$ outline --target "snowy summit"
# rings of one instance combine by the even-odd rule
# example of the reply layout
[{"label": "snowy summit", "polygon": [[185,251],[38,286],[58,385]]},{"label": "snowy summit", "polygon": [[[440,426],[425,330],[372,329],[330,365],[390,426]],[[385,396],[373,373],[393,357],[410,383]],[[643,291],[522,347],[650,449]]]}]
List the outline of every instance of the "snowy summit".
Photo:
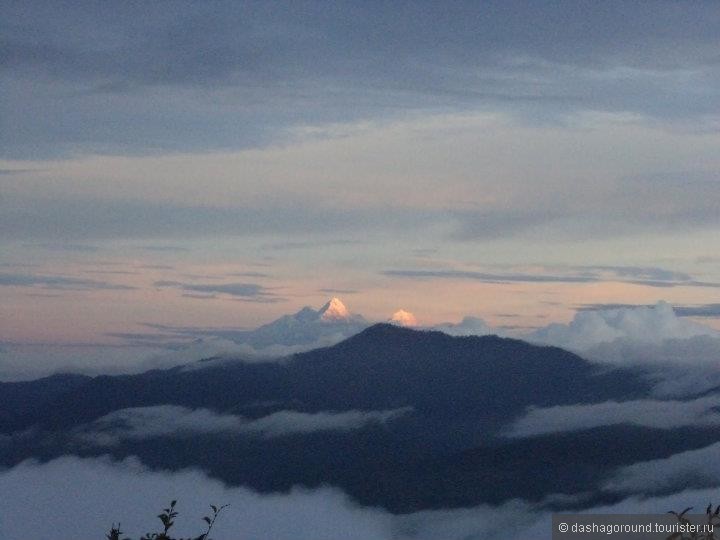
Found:
[{"label": "snowy summit", "polygon": [[320,309],[321,320],[331,322],[342,321],[346,321],[350,319],[350,313],[340,299],[334,297]]},{"label": "snowy summit", "polygon": [[393,314],[389,322],[400,326],[407,327],[413,327],[418,325],[418,322],[415,316],[410,312],[400,309]]}]

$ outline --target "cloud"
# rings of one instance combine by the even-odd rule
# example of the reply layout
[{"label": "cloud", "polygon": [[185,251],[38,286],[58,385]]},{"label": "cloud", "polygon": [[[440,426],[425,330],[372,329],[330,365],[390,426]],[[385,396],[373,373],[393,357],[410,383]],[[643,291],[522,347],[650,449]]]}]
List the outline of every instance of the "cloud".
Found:
[{"label": "cloud", "polygon": [[[579,351],[583,357],[598,362],[625,365],[631,364],[658,369],[695,366],[698,372],[714,371],[715,360],[720,354],[720,333],[714,329],[695,322],[682,320],[677,312],[680,308],[671,306],[667,302],[661,301],[656,304],[646,305],[620,304],[588,304],[580,306],[574,319],[567,325],[553,323],[528,333],[513,332],[513,336],[533,342],[552,345]],[[465,316],[460,323],[443,323],[429,327],[454,336],[479,335],[508,335],[507,329],[526,330],[528,326],[509,326],[495,327],[488,325],[481,317]],[[186,335],[206,335],[229,336],[233,333],[228,329],[176,328],[154,325],[154,327]],[[696,386],[697,392],[710,388],[714,380],[707,372],[707,384]],[[496,314],[496,316],[511,318],[517,314]],[[325,292],[338,290],[324,288]],[[715,304],[708,304],[709,311]],[[679,374],[673,372],[673,377],[677,378]]]},{"label": "cloud", "polygon": [[87,274],[106,275],[137,275],[140,273],[136,271],[118,270],[85,270],[82,272]]},{"label": "cloud", "polygon": [[245,426],[244,431],[261,433],[266,437],[276,437],[294,434],[310,433],[320,431],[347,431],[359,429],[369,424],[383,424],[407,414],[413,410],[410,406],[397,409],[378,411],[364,411],[322,412],[309,414],[295,411],[281,411],[251,422]]},{"label": "cloud", "polygon": [[419,324],[416,316],[412,313],[403,309],[401,309],[394,312],[388,320],[389,323],[394,324],[399,326],[410,327],[417,327]]},{"label": "cloud", "polygon": [[720,442],[703,448],[682,452],[665,458],[642,462],[619,468],[614,474],[612,478],[604,484],[603,489],[610,491],[648,494],[675,491],[689,487],[699,488],[720,486],[720,464],[717,459],[720,451]]},{"label": "cloud", "polygon": [[[230,504],[214,527],[214,538],[255,538],[332,540],[340,537],[358,540],[383,540],[390,537],[390,516],[372,509],[363,509],[353,504],[339,491],[327,488],[313,491],[294,489],[290,493],[264,496],[243,488],[227,488],[198,471],[191,470],[175,473],[151,472],[131,457],[117,464],[106,458],[84,460],[66,457],[43,464],[28,462],[1,473],[4,495],[0,504],[0,533],[3,538],[35,537],[62,540],[102,537],[109,529],[111,524],[120,521],[126,534],[135,539],[157,526],[156,513],[173,499],[178,499],[179,516],[174,527],[178,537],[195,536],[201,532],[201,517],[209,511],[209,504]],[[36,519],[40,511],[44,514],[43,519]]]},{"label": "cloud", "polygon": [[123,340],[129,343],[140,345],[159,344],[169,348],[174,348],[187,345],[189,341],[194,338],[188,336],[184,336],[173,333],[166,333],[120,332],[110,332],[105,334],[106,336]]},{"label": "cloud", "polygon": [[709,327],[687,320],[679,318],[667,302],[659,302],[651,307],[639,307],[584,311],[578,312],[569,324],[551,324],[526,336],[527,339],[533,342],[550,344],[578,351],[585,351],[595,346],[617,340],[625,340],[648,344],[658,344],[671,339],[684,339],[700,336],[711,336],[720,337],[720,333]]},{"label": "cloud", "polygon": [[[633,121],[629,126],[621,119],[580,119],[560,128],[522,126],[511,117],[474,112],[468,115],[432,113],[398,121],[337,128],[323,138],[298,135],[298,140],[257,151],[177,154],[155,157],[90,156],[51,162],[49,172],[32,174],[21,183],[2,178],[4,197],[0,202],[0,227],[10,239],[84,242],[112,238],[123,238],[172,243],[193,238],[225,236],[256,237],[261,247],[276,246],[288,256],[303,258],[302,247],[344,247],[305,234],[340,235],[373,243],[365,232],[405,231],[410,235],[408,248],[431,241],[444,244],[498,238],[535,245],[530,239],[562,240],[658,233],[665,226],[670,242],[680,242],[679,231],[689,228],[712,228],[718,225],[717,215],[704,208],[717,197],[710,182],[692,184],[671,217],[662,213],[673,193],[648,205],[646,196],[633,190],[635,178],[623,176],[628,168],[637,173],[638,165],[620,156],[610,171],[599,173],[594,164],[608,154],[614,155],[621,144],[644,153],[649,136],[658,144],[653,156],[682,154],[678,159],[695,162],[702,157],[712,163],[716,135],[704,135],[701,150],[690,152],[699,144],[683,135]],[[541,157],[557,164],[551,172],[532,169]],[[647,285],[671,287],[676,281],[643,279]],[[647,189],[676,189],[669,180]],[[653,161],[642,166],[653,171],[667,165]],[[197,176],[208,177],[208,182],[197,183]],[[295,171],[290,183],[287,171]],[[580,143],[583,152],[573,152]],[[451,157],[462,156],[461,164]]]},{"label": "cloud", "polygon": [[[656,164],[644,175],[620,173],[612,181],[608,173],[596,177],[597,169],[585,168],[586,179],[597,177],[596,182],[580,182],[566,178],[561,171],[554,180],[547,179],[543,190],[535,190],[530,182],[518,181],[525,186],[525,193],[513,190],[517,184],[504,185],[510,192],[503,194],[503,201],[512,198],[512,204],[498,205],[479,204],[475,209],[467,210],[456,204],[448,213],[458,225],[449,238],[462,241],[516,237],[520,233],[542,239],[616,238],[636,234],[651,236],[663,233],[669,238],[681,231],[718,227],[717,209],[713,201],[717,200],[720,185],[717,172],[712,165],[706,170],[693,170],[688,162],[686,170],[665,171],[667,165]],[[654,282],[649,276],[643,276],[639,283],[669,287],[676,281],[663,277]],[[608,136],[624,138],[633,121],[629,121],[613,135]],[[623,270],[623,266],[597,265],[596,270],[611,271]],[[616,160],[610,167],[617,167],[622,160],[617,152],[613,151]],[[667,151],[677,156],[683,152],[677,147]],[[594,151],[608,142],[597,139]],[[588,133],[576,135],[586,143]],[[704,286],[702,281],[694,284],[687,280],[688,286]],[[626,282],[633,283],[632,274],[626,274]],[[588,204],[577,198],[582,194],[587,197]],[[511,165],[507,162],[501,174],[505,174]],[[491,192],[493,186],[489,185],[484,188]],[[518,149],[519,156],[525,150]],[[581,185],[583,192],[576,191]]]},{"label": "cloud", "polygon": [[640,4],[620,9],[595,6],[537,5],[530,2],[494,2],[486,7],[461,2],[445,8],[404,5],[346,7],[328,12],[315,5],[290,6],[280,12],[261,6],[221,2],[211,10],[180,3],[169,14],[159,7],[122,6],[110,21],[98,7],[65,8],[39,3],[21,9],[14,4],[2,8],[5,117],[10,125],[23,126],[0,141],[8,155],[67,154],[79,147],[128,151],[210,149],[267,144],[294,126],[387,117],[417,110],[495,108],[536,119],[579,110],[634,112],[658,118],[690,117],[697,123],[715,112],[717,69],[713,55],[715,10],[704,4],[692,5],[679,18],[671,3],[650,7]]},{"label": "cloud", "polygon": [[[484,505],[471,508],[431,510],[395,516],[379,509],[358,506],[338,489],[325,487],[312,490],[296,488],[284,493],[260,494],[241,487],[228,487],[194,469],[172,472],[149,470],[132,457],[118,462],[107,457],[84,459],[73,457],[63,457],[44,463],[28,461],[0,473],[4,496],[0,500],[0,534],[4,538],[52,538],[56,540],[75,540],[79,538],[99,538],[109,530],[111,524],[119,521],[128,537],[136,538],[157,526],[156,513],[172,499],[177,499],[179,515],[173,530],[181,537],[200,534],[199,525],[210,504],[229,504],[216,523],[213,535],[219,539],[228,538],[290,540],[461,540],[472,538],[492,538],[496,540],[551,540],[551,510],[522,500],[509,501],[496,506]],[[705,503],[718,495],[716,489],[681,491],[664,497],[631,496],[613,505],[585,509],[587,513],[655,514]],[[36,519],[40,511],[43,519]]]},{"label": "cloud", "polygon": [[243,418],[235,415],[224,415],[202,408],[193,410],[178,406],[160,405],[160,406],[128,408],[112,412],[88,425],[78,428],[76,437],[83,442],[106,446],[116,445],[123,440],[136,440],[167,436],[190,436],[197,434],[239,432],[245,422]]},{"label": "cloud", "polygon": [[22,174],[29,173],[37,171],[37,169],[18,169],[0,168],[0,176],[6,176]]},{"label": "cloud", "polygon": [[360,291],[356,289],[342,288],[322,288],[317,291],[325,294],[337,295],[338,294],[356,294],[360,292]]},{"label": "cloud", "polygon": [[160,264],[143,264],[145,265],[141,265],[138,267],[144,269],[157,270],[175,270],[175,267],[170,265]]},{"label": "cloud", "polygon": [[[255,204],[229,206],[225,203],[202,205],[164,200],[138,199],[130,200],[120,197],[90,197],[73,187],[51,198],[33,193],[30,187],[25,195],[10,194],[0,199],[0,227],[8,239],[40,240],[44,243],[93,241],[118,238],[143,239],[163,238],[170,241],[219,236],[236,236],[245,237],[263,234],[331,234],[341,231],[356,232],[359,227],[369,230],[405,229],[420,225],[429,220],[436,221],[445,219],[442,211],[423,211],[405,207],[389,209],[385,201],[367,208],[336,207],[315,202],[299,201],[292,194],[279,201],[277,194],[268,194],[269,199]],[[354,245],[352,241],[327,239],[323,240],[274,243],[264,247],[278,251]],[[186,248],[177,249],[173,246],[140,246],[140,250],[167,254],[182,253]]]},{"label": "cloud", "polygon": [[[497,540],[550,539],[549,515],[536,511],[534,506],[522,501],[513,501],[497,506],[480,506],[468,509],[428,511],[395,516],[379,509],[362,507],[353,502],[341,491],[327,487],[312,490],[294,488],[288,492],[262,495],[241,487],[228,487],[193,469],[175,472],[150,471],[132,457],[116,463],[107,457],[87,459],[63,457],[43,464],[27,461],[0,474],[5,496],[0,501],[0,534],[7,538],[37,537],[64,540],[100,537],[108,531],[112,523],[120,522],[128,537],[137,538],[159,524],[154,515],[172,499],[177,499],[178,516],[174,530],[180,538],[199,533],[201,519],[210,504],[228,504],[213,528],[215,538],[228,538],[288,540],[428,540],[460,540],[470,538],[493,538]],[[42,508],[43,520],[35,519]]]},{"label": "cloud", "polygon": [[[172,239],[204,236],[310,232],[411,229],[416,225],[440,234],[421,243],[533,235],[552,240],[560,237],[657,232],[660,225],[674,232],[692,226],[717,227],[717,192],[715,108],[719,85],[707,7],[693,7],[678,30],[675,10],[635,8],[621,14],[593,7],[570,13],[565,6],[496,3],[489,9],[462,3],[440,12],[437,8],[346,6],[331,13],[312,6],[273,10],[224,3],[211,10],[178,4],[171,17],[161,9],[124,6],[112,22],[95,8],[62,10],[47,4],[3,7],[4,65],[0,85],[4,98],[1,116],[19,129],[0,133],[0,148],[25,158],[74,157],[49,164],[49,170],[30,172],[21,184],[12,174],[3,178],[0,227],[9,238],[67,240],[114,238]],[[588,22],[607,25],[615,39],[583,35]],[[665,30],[640,40],[626,20]],[[164,155],[159,159],[113,160],[119,154]],[[284,238],[288,248],[299,247],[303,239]],[[379,34],[393,36],[389,43],[374,38]],[[670,286],[672,281],[660,279],[653,286]],[[668,171],[667,154],[678,169]],[[80,156],[103,155],[96,162]]]},{"label": "cloud", "polygon": [[143,346],[118,346],[103,344],[25,344],[3,343],[0,349],[0,381],[10,381],[31,380],[58,373],[79,373],[91,375],[106,374],[135,373],[146,370],[142,365],[143,361],[166,351],[160,347],[147,344]]},{"label": "cloud", "polygon": [[490,283],[506,283],[517,282],[540,283],[590,283],[599,281],[598,277],[590,276],[564,276],[536,274],[509,274],[454,270],[385,270],[381,274],[392,277],[399,277],[423,279],[430,279],[434,278],[443,279],[464,279],[475,280]]},{"label": "cloud", "polygon": [[192,409],[171,405],[129,408],[115,411],[89,424],[76,429],[76,440],[100,446],[113,446],[124,440],[135,440],[169,436],[182,437],[203,434],[245,434],[271,438],[327,431],[353,431],[372,424],[384,424],[411,412],[412,408],[406,407],[392,410],[372,411],[325,411],[314,413],[307,413],[290,410],[278,411],[267,416],[252,420],[237,415],[219,414],[207,409]]},{"label": "cloud", "polygon": [[200,299],[207,300],[213,300],[217,298],[218,298],[218,296],[213,294],[199,294],[183,293],[181,296],[184,298]]},{"label": "cloud", "polygon": [[123,345],[97,343],[53,344],[0,343],[0,381],[15,381],[32,380],[58,373],[77,373],[89,375],[112,375],[137,374],[153,369],[167,369],[181,365],[186,370],[204,369],[224,363],[245,362],[279,362],[293,354],[336,344],[347,336],[341,333],[322,336],[314,341],[296,345],[284,345],[278,344],[256,347],[221,337],[235,332],[209,329],[190,329],[174,332],[169,328],[170,333],[112,333],[108,336],[125,340]]},{"label": "cloud", "polygon": [[582,355],[591,361],[618,366],[627,366],[639,368],[645,371],[648,377],[654,381],[653,394],[660,397],[675,397],[699,395],[709,390],[720,387],[720,336],[701,335],[683,339],[668,339],[658,343],[639,342],[627,339],[617,339],[611,342],[598,344],[584,351]]},{"label": "cloud", "polygon": [[288,241],[265,244],[261,247],[264,249],[276,251],[284,251],[300,249],[323,249],[329,246],[350,246],[362,244],[364,243],[356,240],[339,239],[337,240],[311,241]]},{"label": "cloud", "polygon": [[50,251],[65,251],[69,252],[92,253],[100,251],[101,247],[85,244],[57,243],[45,243],[43,244],[27,244],[26,247],[33,248],[38,248]]},{"label": "cloud", "polygon": [[290,354],[329,344],[323,341],[295,347],[276,346],[257,348],[210,335],[199,338],[180,333],[148,334],[134,333],[120,333],[113,336],[124,340],[126,344],[112,345],[99,343],[53,344],[2,343],[0,349],[0,381],[31,380],[57,373],[78,373],[90,375],[115,375],[140,373],[152,369],[165,369],[181,365],[188,365],[187,369],[197,369],[208,366],[209,362],[196,364],[200,359],[215,358],[214,362],[258,362],[275,361]]},{"label": "cloud", "polygon": [[682,286],[689,287],[704,287],[715,288],[720,287],[719,283],[694,280],[687,274],[656,268],[601,266],[571,267],[581,273],[557,275],[542,272],[534,273],[498,273],[464,270],[385,270],[381,274],[392,277],[400,277],[420,279],[464,279],[496,284],[513,283],[597,283],[610,281],[665,288]]},{"label": "cloud", "polygon": [[674,306],[674,311],[678,316],[689,317],[700,317],[715,318],[720,317],[720,303],[709,303],[707,304]]},{"label": "cloud", "polygon": [[[215,337],[205,338],[188,347],[187,360],[183,362],[185,370],[200,369],[221,363],[244,362],[268,362],[283,361],[290,355],[315,349],[332,346],[348,337],[344,332],[321,335],[314,341],[292,345],[274,344],[262,346],[256,346]],[[164,355],[167,363],[176,362],[171,365],[178,365],[176,352],[169,352]],[[210,361],[199,363],[191,361],[211,358]],[[206,330],[210,336],[214,335],[214,330]],[[226,334],[220,331],[220,335]]]},{"label": "cloud", "polygon": [[248,271],[244,272],[239,272],[229,273],[225,275],[228,277],[245,277],[264,278],[268,278],[272,277],[271,275],[266,273],[253,271]]},{"label": "cloud", "polygon": [[136,248],[143,251],[160,252],[169,252],[173,253],[182,252],[188,252],[191,250],[186,247],[177,246],[171,245],[152,245],[148,246],[141,246]]},{"label": "cloud", "polygon": [[677,397],[698,395],[720,385],[720,332],[708,326],[683,318],[670,304],[661,301],[654,305],[599,304],[582,306],[569,324],[554,323],[519,337],[530,342],[557,346],[574,351],[590,361],[606,365],[639,368],[654,382],[653,394],[658,397]]},{"label": "cloud", "polygon": [[463,318],[461,322],[456,324],[452,323],[445,323],[433,326],[432,329],[440,331],[453,336],[466,336],[475,335],[480,336],[493,334],[497,334],[498,330],[490,327],[480,318],[471,316],[467,316]]},{"label": "cloud", "polygon": [[590,429],[595,427],[620,424],[628,424],[665,429],[669,429],[682,426],[709,426],[720,425],[720,396],[715,395],[688,401],[639,400],[620,402],[611,401],[587,405],[556,406],[545,408],[529,408],[525,415],[514,422],[507,430],[507,435],[513,437],[525,437],[549,433]]},{"label": "cloud", "polygon": [[[575,307],[576,311],[603,311],[623,309],[650,308],[654,307],[654,304],[638,304],[616,303],[592,303],[590,304],[582,304]],[[674,311],[676,308],[674,305],[673,307]]]},{"label": "cloud", "polygon": [[643,280],[658,281],[674,281],[685,282],[694,280],[689,274],[656,267],[621,266],[603,265],[589,265],[587,266],[579,266],[573,267],[580,270],[593,271],[610,272],[620,277],[631,277]]},{"label": "cloud", "polygon": [[[466,317],[459,323],[445,323],[431,327],[451,335],[504,335],[576,350],[586,359],[604,365],[640,368],[654,384],[653,394],[660,398],[689,397],[720,386],[718,363],[720,356],[720,336],[715,330],[675,316],[668,304],[625,307],[604,311],[581,311],[569,325],[553,324],[527,334],[527,327],[492,327],[477,317]],[[247,329],[220,327],[181,327],[146,323],[147,332],[114,332],[106,335],[125,341],[120,345],[86,344],[52,345],[5,344],[0,353],[0,380],[25,380],[60,372],[76,372],[94,375],[103,374],[139,373],[145,370],[185,365],[184,369],[200,369],[222,362],[260,362],[277,361],[295,353],[333,345],[349,336],[346,332],[332,332],[303,344],[288,345],[266,342],[255,346],[241,342],[247,339]],[[213,358],[209,363],[197,360]],[[195,295],[214,296],[206,292]],[[254,292],[242,290],[233,292]]]},{"label": "cloud", "polygon": [[68,290],[132,290],[136,288],[130,286],[81,278],[51,275],[20,274],[0,273],[0,286],[17,287],[32,287],[39,286],[45,289]]},{"label": "cloud", "polygon": [[241,302],[261,304],[269,304],[282,303],[287,302],[288,299],[283,297],[277,296],[257,296],[253,297],[248,297],[234,298],[233,300]]},{"label": "cloud", "polygon": [[271,301],[276,300],[273,293],[261,285],[250,283],[201,284],[185,283],[174,281],[155,281],[154,286],[160,288],[178,288],[184,291],[199,293],[211,298],[213,294],[220,294],[243,298],[244,299],[253,299],[267,301]]}]

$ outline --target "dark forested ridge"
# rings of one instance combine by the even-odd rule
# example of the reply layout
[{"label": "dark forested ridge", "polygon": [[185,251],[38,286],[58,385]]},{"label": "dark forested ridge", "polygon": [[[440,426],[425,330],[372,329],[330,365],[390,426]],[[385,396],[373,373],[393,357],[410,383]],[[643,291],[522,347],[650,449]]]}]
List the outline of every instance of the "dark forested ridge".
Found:
[{"label": "dark forested ridge", "polygon": [[[452,337],[439,332],[416,331],[380,323],[334,346],[299,354],[274,362],[252,363],[214,359],[168,370],[156,370],[137,375],[88,377],[58,376],[27,383],[0,384],[2,430],[7,436],[0,447],[1,464],[9,466],[31,456],[46,459],[69,453],[86,456],[108,453],[117,458],[136,454],[147,466],[167,468],[199,467],[233,485],[247,485],[262,492],[288,489],[294,485],[337,485],[361,502],[400,512],[507,500],[518,496],[535,500],[552,493],[576,493],[590,491],[612,467],[645,459],[653,459],[720,440],[714,429],[658,430],[625,425],[523,438],[506,438],[507,426],[530,408],[634,399],[648,395],[649,385],[639,373],[626,370],[604,370],[565,350],[496,337]],[[203,409],[253,422],[291,412],[309,415],[398,411],[382,421],[362,423],[349,428],[294,429],[270,436],[241,430],[154,431],[101,444],[87,438],[78,441],[98,419],[121,409],[163,406],[183,407],[180,411]],[[124,427],[122,418],[117,425],[98,426],[99,431]]]}]

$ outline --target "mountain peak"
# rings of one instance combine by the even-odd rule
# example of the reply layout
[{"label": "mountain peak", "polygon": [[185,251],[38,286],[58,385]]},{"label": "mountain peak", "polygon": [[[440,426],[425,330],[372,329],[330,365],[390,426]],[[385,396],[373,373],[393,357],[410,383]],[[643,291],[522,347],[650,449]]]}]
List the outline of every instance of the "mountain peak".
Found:
[{"label": "mountain peak", "polygon": [[346,307],[338,297],[334,297],[322,307],[319,312],[321,320],[330,322],[339,321],[345,321],[350,318],[350,314]]},{"label": "mountain peak", "polygon": [[405,327],[411,327],[418,326],[418,322],[416,317],[412,313],[402,309],[400,309],[394,313],[389,321],[390,323]]}]

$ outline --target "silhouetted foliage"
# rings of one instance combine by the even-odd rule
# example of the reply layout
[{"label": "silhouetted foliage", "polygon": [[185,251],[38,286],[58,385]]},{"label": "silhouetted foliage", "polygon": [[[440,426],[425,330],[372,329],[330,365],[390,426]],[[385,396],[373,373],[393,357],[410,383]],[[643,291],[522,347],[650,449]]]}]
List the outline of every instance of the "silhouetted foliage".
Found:
[{"label": "silhouetted foliage", "polygon": [[[712,504],[709,504],[706,509],[707,525],[711,526],[709,531],[693,532],[676,532],[668,536],[666,540],[714,540],[720,537],[714,534],[714,527],[720,527],[720,504],[713,510]],[[688,507],[681,512],[669,511],[668,513],[673,514],[681,525],[693,525],[691,521],[685,516],[693,507]]]},{"label": "silhouetted foliage", "polygon": [[[196,537],[186,538],[188,539],[175,538],[170,535],[170,530],[174,525],[178,513],[175,509],[177,501],[173,500],[168,507],[163,509],[162,513],[157,516],[163,524],[163,531],[148,533],[143,536],[138,540],[211,540],[209,535],[221,511],[229,505],[220,506],[210,505],[212,511],[211,515],[204,516],[202,519],[205,523],[207,527],[205,532]],[[106,536],[106,540],[131,540],[123,535],[120,523],[116,526],[113,524],[110,531]]]}]

